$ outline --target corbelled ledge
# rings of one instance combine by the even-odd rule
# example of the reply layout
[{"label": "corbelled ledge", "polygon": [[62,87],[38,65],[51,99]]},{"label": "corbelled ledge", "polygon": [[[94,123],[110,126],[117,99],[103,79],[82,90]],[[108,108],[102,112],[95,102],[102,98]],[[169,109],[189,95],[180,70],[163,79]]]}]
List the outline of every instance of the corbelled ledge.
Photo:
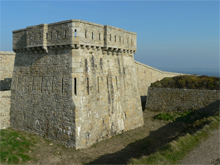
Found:
[{"label": "corbelled ledge", "polygon": [[38,53],[39,52],[48,52],[48,49],[68,48],[75,49],[83,49],[102,50],[104,54],[110,54],[108,53],[116,54],[120,53],[135,54],[136,50],[136,46],[137,34],[133,32],[127,31],[123,29],[107,25],[102,25],[85,21],[72,19],[70,20],[64,21],[48,24],[43,24],[31,26],[26,27],[26,28],[13,31],[13,51],[17,53],[25,51]]}]

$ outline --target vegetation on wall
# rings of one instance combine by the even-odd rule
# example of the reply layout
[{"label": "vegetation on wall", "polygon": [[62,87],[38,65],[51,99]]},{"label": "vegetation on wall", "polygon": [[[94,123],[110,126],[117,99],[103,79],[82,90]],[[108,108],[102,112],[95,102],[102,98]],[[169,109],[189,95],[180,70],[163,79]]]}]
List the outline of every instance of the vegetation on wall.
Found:
[{"label": "vegetation on wall", "polygon": [[168,77],[164,78],[160,81],[156,81],[155,83],[152,83],[150,87],[154,87],[169,88],[173,88],[190,89],[200,89],[215,90],[219,90],[220,80],[220,78],[218,77],[201,76],[193,75],[184,75],[180,76],[177,76],[169,78]]}]

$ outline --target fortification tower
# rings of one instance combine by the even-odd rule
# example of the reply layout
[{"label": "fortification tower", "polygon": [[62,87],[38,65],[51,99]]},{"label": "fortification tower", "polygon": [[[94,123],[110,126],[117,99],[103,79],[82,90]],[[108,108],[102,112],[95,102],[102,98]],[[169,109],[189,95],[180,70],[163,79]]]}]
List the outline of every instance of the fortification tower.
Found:
[{"label": "fortification tower", "polygon": [[131,32],[118,28],[110,26],[97,24],[79,20],[69,20],[61,22],[31,26],[24,29],[13,31],[13,49],[16,54],[13,74],[11,91],[12,95],[11,104],[11,127],[37,133],[55,142],[78,148],[83,148],[111,136],[143,125],[143,120],[140,97],[137,85],[134,62],[134,54],[136,50],[136,33]]}]

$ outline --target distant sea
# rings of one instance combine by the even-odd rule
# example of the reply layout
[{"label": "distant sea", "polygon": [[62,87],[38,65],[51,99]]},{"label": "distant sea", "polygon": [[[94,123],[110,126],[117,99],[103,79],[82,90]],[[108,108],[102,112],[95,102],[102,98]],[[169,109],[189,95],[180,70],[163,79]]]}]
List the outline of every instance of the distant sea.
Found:
[{"label": "distant sea", "polygon": [[172,68],[174,69],[170,68],[161,68],[161,70],[171,72],[183,73],[190,74],[202,75],[211,76],[220,77],[220,74],[219,69],[211,69],[210,68],[206,69],[202,68],[198,69],[200,68],[192,69],[184,69]]}]

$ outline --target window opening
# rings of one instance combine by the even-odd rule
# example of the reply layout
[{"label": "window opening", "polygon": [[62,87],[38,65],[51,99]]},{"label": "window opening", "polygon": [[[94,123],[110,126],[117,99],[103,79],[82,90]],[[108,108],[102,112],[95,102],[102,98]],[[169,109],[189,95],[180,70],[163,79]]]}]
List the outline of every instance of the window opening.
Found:
[{"label": "window opening", "polygon": [[77,30],[75,28],[75,38],[77,35]]},{"label": "window opening", "polygon": [[87,31],[85,31],[85,38],[87,38]]},{"label": "window opening", "polygon": [[110,35],[110,42],[111,40],[111,33]]},{"label": "window opening", "polygon": [[100,39],[100,32],[99,34],[99,41]]},{"label": "window opening", "polygon": [[104,42],[105,40],[105,33],[104,35]]},{"label": "window opening", "polygon": [[62,80],[62,95],[63,93],[63,85],[64,81],[63,83],[63,77]]},{"label": "window opening", "polygon": [[99,77],[97,77],[97,84],[98,94],[99,92]]},{"label": "window opening", "polygon": [[77,95],[77,80],[78,79],[74,78],[74,94]]},{"label": "window opening", "polygon": [[115,76],[116,80],[116,85],[118,91],[118,87],[117,76]]},{"label": "window opening", "polygon": [[93,31],[92,33],[92,40],[93,38]]},{"label": "window opening", "polygon": [[46,33],[46,39],[48,39],[48,33]]},{"label": "window opening", "polygon": [[89,78],[87,78],[87,94],[89,94]]},{"label": "window opening", "polygon": [[66,29],[64,32],[64,36],[66,39],[67,32],[66,34]]},{"label": "window opening", "polygon": [[116,34],[115,36],[115,43],[116,41]]}]

